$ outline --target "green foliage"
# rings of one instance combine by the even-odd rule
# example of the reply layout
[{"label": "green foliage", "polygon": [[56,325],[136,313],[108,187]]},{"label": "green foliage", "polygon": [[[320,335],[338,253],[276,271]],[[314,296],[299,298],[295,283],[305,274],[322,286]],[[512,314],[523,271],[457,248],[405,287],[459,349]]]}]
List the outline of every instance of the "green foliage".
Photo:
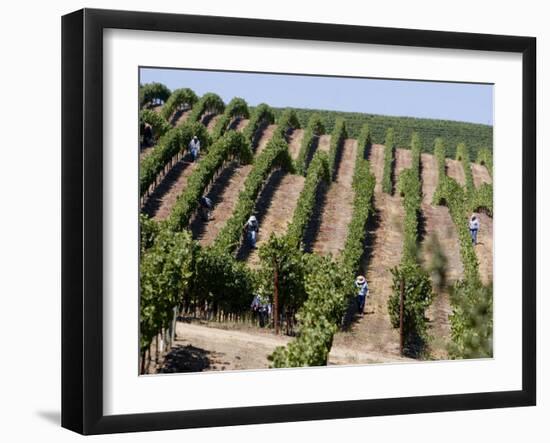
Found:
[{"label": "green foliage", "polygon": [[440,184],[442,180],[446,175],[445,148],[442,138],[437,138],[435,142],[434,153],[436,159],[438,172],[439,182]]},{"label": "green foliage", "polygon": [[364,252],[364,244],[366,237],[366,227],[368,219],[372,212],[373,208],[372,202],[374,193],[375,181],[375,176],[371,173],[369,162],[365,159],[367,150],[370,149],[370,131],[368,125],[364,125],[359,136],[358,143],[357,155],[353,180],[354,198],[353,211],[352,218],[348,226],[348,233],[345,245],[340,257],[343,268],[352,274],[356,272],[359,267],[360,261]]},{"label": "green foliage", "polygon": [[432,257],[428,264],[427,269],[435,286],[440,293],[446,288],[447,274],[447,258],[444,253],[443,249],[436,234],[434,233],[425,241],[425,248],[428,255]]},{"label": "green foliage", "polygon": [[305,254],[308,261],[307,265],[309,269],[305,278],[305,291],[307,295],[307,299],[296,316],[300,325],[297,338],[284,347],[278,347],[269,358],[272,362],[273,367],[279,368],[326,365],[332,344],[333,337],[338,328],[344,313],[349,294],[354,291],[353,280],[343,279],[338,265],[329,258],[319,256],[312,254]]},{"label": "green foliage", "polygon": [[248,310],[254,292],[255,282],[252,272],[245,263],[236,261],[230,254],[222,254],[209,247],[197,249],[196,259],[193,268],[193,278],[186,296],[186,302],[204,306],[205,301],[214,310],[220,309],[226,312],[241,313]]},{"label": "green foliage", "polygon": [[155,239],[159,232],[160,228],[159,224],[154,220],[148,217],[147,215],[140,213],[139,217],[140,231],[140,251],[143,256],[146,250],[153,246]]},{"label": "green foliage", "polygon": [[185,151],[194,134],[200,139],[202,149],[207,150],[209,145],[210,140],[206,130],[203,126],[197,123],[187,122],[186,123],[167,132],[159,141],[150,154],[143,159],[140,164],[140,176],[139,180],[140,186],[140,196],[143,196],[165,166],[173,157],[181,151]]},{"label": "green foliage", "polygon": [[194,252],[194,244],[189,233],[185,232],[176,233],[165,230],[160,230],[153,245],[142,255],[140,265],[140,346],[142,351],[148,347],[154,337],[161,328],[166,328],[171,320],[173,309],[181,300],[182,294],[187,288],[192,275],[192,264]]},{"label": "green foliage", "polygon": [[217,94],[213,93],[205,93],[200,99],[193,107],[187,121],[192,122],[200,122],[201,118],[207,113],[219,114],[224,112],[225,106],[223,101]]},{"label": "green foliage", "polygon": [[331,136],[330,147],[328,155],[329,161],[329,168],[331,176],[334,181],[336,174],[336,160],[340,151],[343,147],[344,142],[347,137],[347,133],[345,120],[341,119],[337,119],[333,130]]},{"label": "green foliage", "polygon": [[289,108],[284,110],[277,119],[278,126],[277,130],[281,136],[286,138],[289,129],[297,129],[301,127],[300,122],[298,119],[294,110]]},{"label": "green foliage", "polygon": [[486,148],[481,148],[478,152],[476,160],[476,164],[477,163],[486,167],[490,175],[492,176],[493,170],[493,161],[492,154],[490,150]]},{"label": "green foliage", "polygon": [[207,186],[211,183],[215,175],[224,165],[227,161],[233,157],[238,157],[243,163],[251,162],[252,156],[249,145],[245,140],[242,134],[235,131],[230,131],[212,145],[188,179],[185,191],[179,195],[168,219],[167,222],[171,230],[178,231],[187,226],[191,217],[198,207],[199,200]]},{"label": "green foliage", "polygon": [[243,132],[247,140],[254,146],[257,133],[261,126],[266,124],[270,124],[274,123],[275,119],[274,113],[270,107],[267,104],[263,103],[255,107],[255,108],[253,113],[248,124]]},{"label": "green foliage", "polygon": [[139,115],[140,129],[144,126],[145,122],[146,123],[152,126],[153,134],[156,141],[162,136],[168,132],[171,128],[170,124],[162,117],[162,115],[154,111],[147,109],[141,110]]},{"label": "green foliage", "polygon": [[166,102],[162,109],[161,113],[165,120],[169,120],[176,111],[185,109],[192,108],[194,104],[198,101],[198,98],[194,91],[188,88],[183,88],[174,90]]},{"label": "green foliage", "polygon": [[261,266],[258,274],[260,287],[264,293],[273,294],[274,290],[274,272],[276,266],[278,277],[278,289],[279,293],[278,297],[280,313],[286,310],[296,311],[303,304],[306,299],[305,282],[305,278],[307,270],[307,257],[290,242],[286,236],[280,237],[272,234],[267,242],[260,247],[259,254],[261,262]]},{"label": "green foliage", "polygon": [[239,246],[241,239],[243,226],[253,211],[256,203],[257,198],[262,188],[272,171],[276,168],[281,167],[287,169],[291,169],[291,160],[288,151],[288,147],[285,140],[279,136],[276,136],[271,139],[264,150],[255,159],[253,168],[247,177],[243,189],[240,193],[236,206],[231,217],[226,223],[217,236],[214,243],[214,248],[220,253],[230,254]]},{"label": "green foliage", "polygon": [[212,132],[212,138],[215,140],[222,136],[227,130],[233,119],[238,118],[249,118],[249,111],[248,106],[245,100],[238,97],[234,97],[229,103],[226,107],[224,113],[217,122]]},{"label": "green foliage", "polygon": [[492,184],[484,183],[480,187],[476,188],[474,192],[472,197],[471,212],[476,212],[483,211],[487,213],[490,217],[493,217],[493,188]]},{"label": "green foliage", "polygon": [[160,83],[149,83],[144,85],[140,85],[139,94],[140,108],[156,104],[167,101],[171,94],[171,92],[164,84]]},{"label": "green foliage", "polygon": [[322,120],[319,115],[313,114],[309,119],[306,130],[304,132],[299,153],[295,162],[295,167],[299,174],[305,175],[309,165],[306,164],[316,138],[317,137],[325,133],[325,128]]},{"label": "green foliage", "polygon": [[290,223],[287,229],[287,238],[291,245],[296,248],[300,248],[302,239],[314,208],[316,199],[316,195],[321,182],[329,183],[330,179],[330,173],[328,163],[328,158],[326,153],[319,151],[315,153],[308,170],[304,186],[300,195]]},{"label": "green foliage", "polygon": [[478,282],[468,281],[460,281],[455,284],[451,296],[453,311],[451,318],[451,331],[452,341],[449,351],[451,358],[491,358],[493,354],[493,290],[492,285],[485,287]]},{"label": "green foliage", "polygon": [[[357,113],[322,110],[302,109],[295,108],[297,116],[304,128],[312,114],[318,114],[325,123],[327,134],[333,130],[336,119],[340,117],[346,119],[349,137],[357,138],[364,123],[369,124],[373,143],[383,144],[387,128],[392,126],[395,130],[395,146],[407,146],[410,140],[412,132],[416,131],[424,142],[425,152],[432,153],[436,138],[440,137],[446,140],[448,147],[454,149],[461,141],[469,146],[474,159],[480,149],[487,148],[492,152],[493,144],[493,126],[487,125],[453,121],[405,117],[398,117]],[[455,150],[450,150],[445,155],[451,158],[455,158]],[[279,109],[274,109],[276,113],[283,112]]]},{"label": "green foliage", "polygon": [[410,354],[418,354],[422,345],[427,340],[427,320],[424,314],[431,304],[434,296],[429,275],[418,263],[412,260],[404,260],[398,267],[391,269],[393,277],[392,294],[388,301],[388,309],[392,326],[397,329],[400,325],[400,294],[401,282],[403,279],[404,285],[404,313],[403,320],[405,340],[405,344]]},{"label": "green foliage", "polygon": [[394,132],[393,128],[388,128],[386,133],[385,146],[384,165],[382,183],[382,189],[385,193],[392,194],[393,192],[393,178],[394,156],[395,145],[394,136]]}]

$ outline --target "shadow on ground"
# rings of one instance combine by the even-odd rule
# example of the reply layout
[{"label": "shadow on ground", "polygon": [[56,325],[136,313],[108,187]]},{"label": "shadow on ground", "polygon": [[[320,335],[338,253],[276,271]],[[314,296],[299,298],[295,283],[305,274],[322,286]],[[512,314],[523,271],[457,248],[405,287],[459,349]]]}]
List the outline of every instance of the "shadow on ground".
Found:
[{"label": "shadow on ground", "polygon": [[157,371],[160,373],[196,372],[200,372],[209,368],[211,364],[209,357],[210,352],[203,349],[188,345],[185,346],[179,345],[173,348],[165,357],[164,365]]}]

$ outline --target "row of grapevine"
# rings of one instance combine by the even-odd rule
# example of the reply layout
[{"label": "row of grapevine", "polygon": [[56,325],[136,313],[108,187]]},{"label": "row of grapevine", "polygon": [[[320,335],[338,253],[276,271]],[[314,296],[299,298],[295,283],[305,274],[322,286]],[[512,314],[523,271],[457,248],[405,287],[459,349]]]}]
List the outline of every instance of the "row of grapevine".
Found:
[{"label": "row of grapevine", "polygon": [[315,154],[308,169],[304,186],[300,195],[290,223],[288,227],[286,235],[290,244],[297,248],[301,246],[302,239],[314,209],[317,194],[319,187],[322,182],[328,183],[331,176],[327,154],[318,150]]},{"label": "row of grapevine", "polygon": [[274,123],[275,119],[274,114],[271,108],[266,104],[262,103],[255,108],[249,122],[244,131],[244,134],[246,138],[252,146],[254,148],[257,141],[256,138],[259,133],[259,129],[264,125]]},{"label": "row of grapevine", "polygon": [[314,113],[310,118],[303,136],[299,153],[295,162],[295,167],[298,173],[305,175],[308,167],[307,161],[310,155],[313,145],[316,141],[316,138],[325,133],[325,128],[320,116]]},{"label": "row of grapevine", "polygon": [[492,154],[490,150],[486,148],[481,148],[478,152],[476,160],[476,163],[483,165],[486,167],[490,175],[492,176],[493,172],[493,161]]},{"label": "row of grapevine", "polygon": [[453,358],[480,358],[492,356],[492,286],[483,286],[481,282],[477,257],[470,236],[467,222],[473,203],[478,193],[470,194],[453,179],[443,175],[439,177],[439,183],[433,198],[433,204],[444,204],[448,207],[459,236],[460,251],[464,270],[464,278],[456,282],[452,289],[451,300],[453,312],[450,318],[452,343],[449,349],[449,355]]},{"label": "row of grapevine", "polygon": [[331,174],[332,179],[334,180],[336,175],[336,165],[337,159],[341,152],[344,141],[347,137],[347,133],[346,124],[343,119],[337,119],[336,123],[333,130],[331,134],[331,138],[329,151],[328,155],[329,161],[329,167]]},{"label": "row of grapevine", "polygon": [[249,111],[248,106],[245,100],[238,97],[234,97],[228,104],[225,108],[224,114],[220,118],[216,123],[211,135],[214,140],[215,140],[222,136],[228,129],[230,125],[235,118],[249,118]]},{"label": "row of grapevine", "polygon": [[217,94],[213,93],[207,93],[203,95],[193,107],[191,112],[187,120],[190,122],[199,122],[204,115],[208,113],[220,114],[224,112],[225,104],[221,98]]},{"label": "row of grapevine", "polygon": [[198,98],[194,91],[188,88],[181,88],[173,91],[169,97],[166,101],[163,107],[161,112],[162,116],[166,121],[170,121],[174,113],[180,110],[188,109],[192,108],[199,99]]},{"label": "row of grapevine", "polygon": [[167,101],[171,94],[171,92],[164,84],[158,83],[148,83],[150,84],[140,85],[139,88],[139,98],[140,108],[143,109],[144,107]]},{"label": "row of grapevine", "polygon": [[[370,145],[370,135],[368,127],[363,127],[360,136],[353,182],[355,192],[354,209],[344,250],[338,260],[334,261],[331,257],[320,257],[314,254],[303,254],[307,272],[303,273],[304,286],[307,297],[296,316],[299,322],[298,337],[285,347],[277,347],[270,357],[273,367],[326,366],[334,335],[341,325],[342,319],[350,300],[354,297],[355,291],[353,283],[363,252],[367,220],[372,211],[372,200],[374,192],[375,180],[370,171],[369,164],[365,159],[365,151]],[[313,161],[308,172],[308,177],[314,167]]]},{"label": "row of grapevine", "polygon": [[299,129],[301,126],[296,114],[294,110],[290,109],[286,109],[286,110],[282,112],[279,116],[277,120],[277,131],[279,135],[285,138],[287,137],[289,129]]},{"label": "row of grapevine", "polygon": [[470,156],[469,151],[464,143],[459,143],[456,150],[456,160],[461,161],[465,177],[465,188],[467,193],[471,196],[473,195],[475,189],[471,167],[470,160]]},{"label": "row of grapevine", "polygon": [[220,253],[232,253],[237,248],[241,241],[242,230],[245,223],[254,210],[257,198],[266,181],[273,170],[280,167],[288,169],[291,169],[291,161],[286,141],[281,136],[276,136],[271,139],[264,150],[254,159],[254,165],[245,182],[243,190],[240,192],[238,201],[231,217],[226,223],[219,233],[214,242],[214,248]]},{"label": "row of grapevine", "polygon": [[139,178],[140,192],[140,196],[144,196],[148,191],[151,185],[158,180],[159,174],[165,170],[169,162],[171,162],[176,155],[186,149],[191,139],[195,135],[199,138],[203,150],[207,150],[210,143],[210,138],[204,126],[198,123],[188,122],[179,127],[169,130],[165,135],[161,137],[157,145],[148,156],[143,159],[140,164],[140,174]]},{"label": "row of grapevine", "polygon": [[430,278],[428,274],[422,267],[418,260],[419,224],[422,196],[420,170],[421,143],[417,133],[412,133],[411,148],[412,163],[411,168],[404,170],[399,176],[397,188],[402,197],[405,214],[403,223],[404,227],[404,239],[403,250],[400,264],[395,268],[391,270],[393,276],[392,293],[388,300],[388,310],[393,328],[400,327],[400,311],[401,286],[403,282],[404,294],[404,301],[403,320],[406,352],[411,355],[418,355],[422,350],[427,338],[427,329],[426,312],[433,299],[433,292]]},{"label": "row of grapevine", "polygon": [[383,192],[391,195],[393,192],[393,175],[394,159],[395,151],[394,132],[393,128],[388,128],[386,134],[385,145],[384,164],[382,182],[382,188]]},{"label": "row of grapevine", "polygon": [[167,221],[169,228],[174,231],[180,231],[186,227],[198,206],[200,197],[204,194],[205,190],[225,164],[234,158],[238,158],[244,164],[252,162],[252,153],[248,144],[241,133],[234,131],[230,131],[221,138],[214,142],[191,175],[189,176],[186,188],[183,193],[179,195],[175,204]]},{"label": "row of grapevine", "polygon": [[172,128],[170,124],[164,119],[162,115],[158,113],[148,109],[144,109],[140,111],[139,117],[139,121],[140,129],[142,129],[145,124],[149,124],[152,128],[155,141],[158,141],[159,138],[168,132]]}]

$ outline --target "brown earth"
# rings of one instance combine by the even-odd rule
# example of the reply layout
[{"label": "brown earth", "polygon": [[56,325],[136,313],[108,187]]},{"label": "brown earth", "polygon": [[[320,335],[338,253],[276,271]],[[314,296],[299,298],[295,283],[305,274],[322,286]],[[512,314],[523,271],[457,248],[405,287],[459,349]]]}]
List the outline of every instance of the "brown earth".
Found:
[{"label": "brown earth", "polygon": [[[277,177],[274,181],[279,183],[273,193],[271,198],[266,201],[266,207],[258,208],[257,204],[258,219],[260,223],[260,227],[257,244],[257,248],[259,247],[270,238],[271,234],[282,235],[286,232],[288,226],[291,221],[301,192],[305,182],[305,178],[300,175],[295,175],[286,173],[281,170],[275,172],[272,176],[281,175],[280,181]],[[253,267],[257,267],[259,263],[258,249],[256,249],[249,254],[247,262]],[[260,198],[258,204],[261,204],[264,199]],[[271,192],[266,193],[271,194]]]},{"label": "brown earth", "polygon": [[[170,353],[166,356],[159,372],[167,373],[236,370],[269,369],[269,363],[268,356],[279,346],[284,346],[290,342],[290,337],[273,334],[270,330],[258,328],[253,329],[237,330],[220,329],[208,326],[179,322],[176,326],[176,337]],[[350,353],[349,349],[333,346],[331,353],[331,364],[357,364],[380,363],[399,361],[405,361],[405,359],[397,358],[392,355],[387,356],[380,353],[358,352]]]},{"label": "brown earth", "polygon": [[461,185],[465,185],[465,176],[461,161],[455,161],[457,160],[446,159],[446,171],[448,176],[454,179]]},{"label": "brown earth", "polygon": [[182,112],[179,111],[175,113],[174,114],[171,119],[171,122],[174,127],[177,127],[181,125],[186,121],[189,116],[191,112],[191,108],[187,110]]},{"label": "brown earth", "polygon": [[471,166],[474,184],[476,188],[480,186],[485,183],[492,184],[492,178],[489,173],[486,167],[475,163],[471,163]]},{"label": "brown earth", "polygon": [[298,156],[300,149],[304,133],[304,129],[294,129],[289,137],[289,141],[288,145],[291,158],[295,160]]},{"label": "brown earth", "polygon": [[[387,359],[396,361],[401,359],[399,352],[399,332],[391,326],[387,307],[387,303],[392,291],[392,277],[390,269],[398,265],[401,258],[403,243],[403,227],[402,223],[404,212],[401,196],[395,195],[391,196],[381,191],[381,183],[383,172],[384,147],[380,145],[372,145],[369,158],[377,184],[375,188],[374,204],[376,212],[368,228],[365,255],[362,268],[369,285],[369,293],[365,308],[365,316],[352,324],[349,330],[337,333],[334,338],[334,346],[347,349],[350,356],[357,352],[364,352],[376,355],[383,355]],[[395,179],[397,179],[400,171],[410,163],[410,154],[402,150],[396,150]],[[331,352],[329,358],[330,362],[338,361]]]},{"label": "brown earth", "polygon": [[257,155],[263,151],[272,137],[274,132],[277,127],[277,125],[275,124],[271,124],[264,128],[261,136],[258,142],[257,146],[255,150],[255,155]]},{"label": "brown earth", "polygon": [[249,119],[238,118],[234,120],[230,126],[230,129],[233,129],[239,132],[242,132],[249,122]]},{"label": "brown earth", "polygon": [[348,233],[348,226],[351,220],[353,213],[353,206],[354,192],[352,186],[357,149],[357,141],[353,139],[346,139],[342,148],[341,157],[338,162],[337,169],[336,180],[331,183],[327,193],[319,227],[316,238],[313,244],[313,251],[322,255],[332,254],[337,257],[344,248]]},{"label": "brown earth", "polygon": [[203,117],[203,125],[204,123],[206,127],[208,131],[208,132],[212,132],[217,122],[221,117],[223,115],[219,114],[209,114]]},{"label": "brown earth", "polygon": [[159,186],[157,186],[146,202],[141,211],[157,221],[167,219],[171,212],[173,207],[177,200],[178,196],[182,193],[186,186],[188,178],[197,167],[198,162],[191,162],[189,155],[175,164],[168,173],[162,180]]}]

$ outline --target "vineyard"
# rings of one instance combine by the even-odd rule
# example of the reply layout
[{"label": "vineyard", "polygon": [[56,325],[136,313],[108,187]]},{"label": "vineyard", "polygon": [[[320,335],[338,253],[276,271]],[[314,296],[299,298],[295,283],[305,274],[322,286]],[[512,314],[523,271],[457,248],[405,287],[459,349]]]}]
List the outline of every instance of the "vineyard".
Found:
[{"label": "vineyard", "polygon": [[[239,96],[226,103],[213,92],[199,97],[190,88],[171,90],[154,82],[140,87],[140,373],[292,367],[440,359],[480,358],[492,356],[492,266],[493,260],[492,127],[465,123],[298,109],[272,109],[267,103],[251,107]],[[369,289],[364,312],[358,312],[356,276],[365,275]],[[468,220],[475,211],[481,223],[476,246],[471,241]],[[244,226],[252,215],[258,220],[257,241],[253,245]],[[188,148],[194,136],[201,144],[195,159]],[[213,205],[206,214],[199,201],[206,196]],[[259,300],[255,310],[251,309],[253,299]]]}]

